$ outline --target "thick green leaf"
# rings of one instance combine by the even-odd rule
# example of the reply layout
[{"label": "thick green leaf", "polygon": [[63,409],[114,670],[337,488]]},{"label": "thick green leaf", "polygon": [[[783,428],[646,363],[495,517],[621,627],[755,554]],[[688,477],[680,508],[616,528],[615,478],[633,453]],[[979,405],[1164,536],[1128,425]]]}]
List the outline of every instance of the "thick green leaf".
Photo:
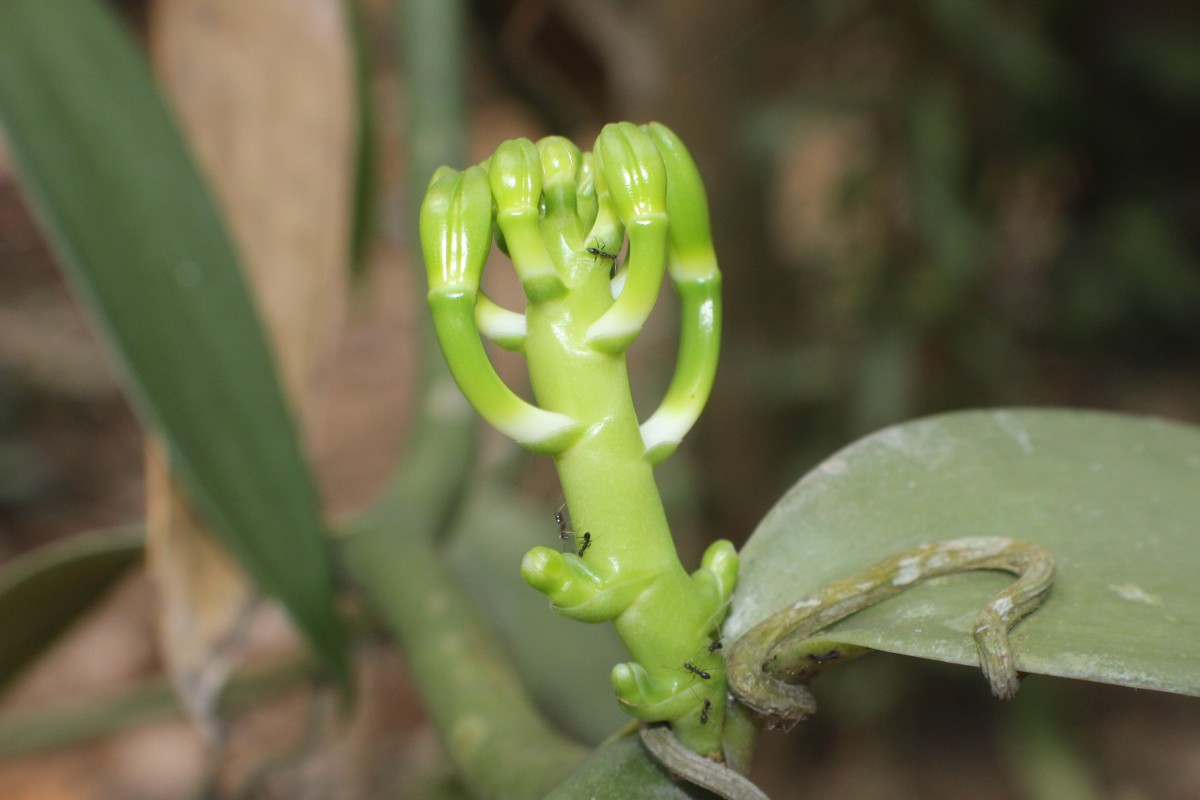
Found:
[{"label": "thick green leaf", "polygon": [[264,591],[280,599],[314,647],[339,676],[345,679],[344,633],[333,609],[333,585],[316,493],[277,379],[275,367],[228,236],[212,200],[134,44],[99,0],[3,0],[0,4],[0,115],[28,195],[81,293],[119,355],[140,414],[170,443],[172,464],[208,522]]},{"label": "thick green leaf", "polygon": [[565,781],[546,796],[546,800],[625,800],[632,797],[641,800],[685,800],[689,798],[712,797],[709,793],[692,785],[673,781],[665,769],[651,757],[637,736],[626,736],[603,744]]},{"label": "thick green leaf", "polygon": [[143,531],[139,525],[84,534],[44,546],[7,563],[0,572],[0,690],[51,644],[141,557],[143,549]]},{"label": "thick green leaf", "polygon": [[[1041,543],[1056,556],[1058,573],[1047,603],[1013,630],[1012,641],[1018,670],[1196,695],[1200,689],[1200,428],[1157,420],[1116,414],[1059,410],[1000,410],[951,414],[905,424],[872,435],[832,456],[793,488],[764,520],[742,551],[742,574],[725,633],[735,639],[763,618],[815,588],[917,544],[967,536],[1006,536]],[[954,663],[977,664],[971,632],[975,612],[1012,578],[999,573],[976,573],[936,579],[853,616],[832,628],[831,640]]]}]

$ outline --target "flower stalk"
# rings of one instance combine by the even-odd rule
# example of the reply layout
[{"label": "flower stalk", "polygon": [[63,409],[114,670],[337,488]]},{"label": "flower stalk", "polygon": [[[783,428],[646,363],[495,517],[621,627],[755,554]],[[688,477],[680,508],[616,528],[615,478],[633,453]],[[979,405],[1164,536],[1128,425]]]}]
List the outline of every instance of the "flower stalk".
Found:
[{"label": "flower stalk", "polygon": [[[561,137],[504,142],[486,162],[461,172],[443,168],[432,179],[421,213],[421,237],[430,285],[428,297],[442,351],[463,393],[486,420],[527,448],[553,456],[577,536],[575,553],[537,546],[523,559],[522,577],[549,598],[557,612],[585,622],[613,622],[633,659],[612,670],[612,682],[622,708],[642,722],[669,722],[681,741],[700,754],[719,755],[727,688],[720,650],[715,644],[737,577],[737,556],[730,542],[718,541],[707,550],[697,571],[689,575],[679,562],[653,474],[653,466],[671,454],[699,416],[711,389],[720,343],[720,278],[711,241],[704,188],[692,159],[676,136],[660,123],[606,125],[589,155]],[[640,424],[632,402],[625,353],[641,331],[668,273],[681,296],[683,329],[675,374],[660,408]],[[499,307],[480,293],[480,278],[493,238],[512,260],[527,299],[524,314]],[[536,406],[518,397],[498,376],[481,343],[481,334],[526,357]],[[629,244],[626,264],[616,263],[626,237]]]}]

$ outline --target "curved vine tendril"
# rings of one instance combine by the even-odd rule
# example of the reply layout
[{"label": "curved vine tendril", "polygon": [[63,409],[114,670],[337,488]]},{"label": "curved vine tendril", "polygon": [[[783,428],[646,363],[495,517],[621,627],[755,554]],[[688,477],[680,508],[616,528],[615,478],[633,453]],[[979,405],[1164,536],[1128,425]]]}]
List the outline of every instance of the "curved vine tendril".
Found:
[{"label": "curved vine tendril", "polygon": [[870,652],[867,648],[812,638],[814,634],[848,616],[930,578],[972,570],[1001,570],[1017,575],[1016,581],[989,601],[976,617],[974,636],[982,668],[994,694],[1001,699],[1011,699],[1019,685],[1008,637],[1011,628],[1040,605],[1051,588],[1056,564],[1048,551],[1036,544],[1000,537],[975,537],[917,547],[884,560],[859,573],[820,588],[755,626],[730,648],[726,666],[732,693],[743,703],[777,725],[797,722],[815,713],[816,703],[806,685],[811,678],[831,665]]}]

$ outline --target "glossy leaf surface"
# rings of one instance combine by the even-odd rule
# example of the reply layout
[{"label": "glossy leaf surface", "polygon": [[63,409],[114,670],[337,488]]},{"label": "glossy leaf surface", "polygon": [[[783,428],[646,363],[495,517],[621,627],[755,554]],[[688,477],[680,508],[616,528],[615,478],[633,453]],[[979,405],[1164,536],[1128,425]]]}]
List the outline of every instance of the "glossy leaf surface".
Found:
[{"label": "glossy leaf surface", "polygon": [[548,794],[546,800],[623,800],[636,797],[646,800],[683,800],[700,797],[713,797],[708,792],[686,783],[673,781],[666,770],[653,759],[636,736],[626,736],[603,744],[563,783]]},{"label": "glossy leaf surface", "polygon": [[[766,517],[743,549],[743,568],[725,635],[735,639],[761,619],[820,585],[851,574],[883,558],[919,544],[967,536],[998,536],[1029,540],[1049,548],[1057,559],[1056,583],[1046,603],[1011,632],[1017,670],[1195,695],[1200,693],[1200,482],[1200,428],[1155,419],[1106,413],[1053,410],[1000,410],[956,413],[903,424],[872,435],[832,456],[796,485]],[[826,639],[953,663],[976,664],[971,627],[976,611],[1012,578],[999,573],[977,573],[934,579],[840,622]]]}]

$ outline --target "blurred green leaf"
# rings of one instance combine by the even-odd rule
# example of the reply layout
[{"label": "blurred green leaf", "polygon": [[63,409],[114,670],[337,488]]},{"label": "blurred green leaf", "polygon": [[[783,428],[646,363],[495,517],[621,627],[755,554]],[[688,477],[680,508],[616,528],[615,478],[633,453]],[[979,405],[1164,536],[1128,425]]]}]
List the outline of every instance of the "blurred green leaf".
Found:
[{"label": "blurred green leaf", "polygon": [[520,560],[535,544],[555,546],[559,539],[552,508],[539,513],[532,507],[514,502],[510,493],[483,486],[473,491],[456,525],[456,533],[448,548],[450,562],[509,650],[520,677],[547,715],[572,733],[593,744],[600,741],[629,720],[620,710],[611,688],[610,673],[613,665],[629,658],[611,625],[582,625],[550,610],[544,597],[520,579]]},{"label": "blurred green leaf", "polygon": [[1013,703],[1003,716],[1004,724],[1001,730],[1001,751],[1009,765],[1009,774],[1020,789],[1020,796],[1026,800],[1101,800],[1109,795],[1100,787],[1094,758],[1083,745],[1088,730],[1069,694],[1057,681],[1036,680],[1022,689],[1021,702]]},{"label": "blurred green leaf", "polygon": [[969,201],[971,146],[964,109],[954,88],[947,80],[929,79],[916,84],[909,99],[906,127],[912,174],[911,187],[914,217],[931,259],[907,286],[906,302],[920,327],[929,326],[954,315],[981,279],[983,264],[982,230]]},{"label": "blurred green leaf", "polygon": [[316,493],[277,379],[275,367],[232,246],[212,200],[130,37],[98,0],[6,0],[0,4],[0,115],[27,194],[78,288],[123,364],[134,400],[143,418],[169,441],[171,462],[198,508],[263,591],[281,600],[323,660],[345,681],[344,633],[333,608],[333,585]]},{"label": "blurred green leaf", "polygon": [[102,596],[143,554],[143,533],[140,525],[86,533],[43,546],[7,563],[0,572],[0,690],[29,665]]},{"label": "blurred green leaf", "polygon": [[632,797],[641,800],[685,800],[696,797],[712,797],[709,793],[689,784],[674,782],[666,770],[650,756],[637,736],[627,736],[603,744],[565,781],[547,795],[546,800],[624,800]]},{"label": "blurred green leaf", "polygon": [[351,273],[361,279],[367,270],[375,223],[378,162],[375,126],[376,108],[372,91],[374,77],[372,43],[368,28],[368,11],[363,5],[363,0],[344,0],[347,30],[354,58],[354,84],[357,112],[357,132],[352,220],[350,241],[351,249],[350,257]]},{"label": "blurred green leaf", "polygon": [[1167,210],[1140,203],[1129,203],[1116,210],[1104,231],[1104,241],[1115,263],[1123,265],[1121,273],[1128,283],[1123,298],[1127,307],[1133,298],[1142,302],[1150,313],[1185,330],[1196,326],[1195,310],[1200,307],[1200,275],[1181,231],[1171,225]]},{"label": "blurred green leaf", "polygon": [[1143,23],[1122,27],[1113,31],[1114,36],[1113,49],[1116,62],[1131,73],[1139,82],[1139,87],[1149,91],[1164,102],[1194,109],[1200,105],[1200,47],[1196,46],[1200,29],[1193,16],[1190,22],[1180,20],[1177,24]]},{"label": "blurred green leaf", "polygon": [[1069,94],[1074,87],[1075,80],[1070,64],[1055,50],[1043,31],[1044,23],[1033,15],[1022,17],[1007,14],[1002,6],[983,0],[921,0],[919,7],[947,45],[955,49],[965,61],[973,64],[986,76],[1017,96],[1046,103],[1054,102]]},{"label": "blurred green leaf", "polygon": [[[94,697],[0,714],[0,761],[25,757],[46,751],[68,747],[181,714],[184,710],[174,683],[166,676],[156,676],[141,683],[114,690]],[[234,675],[221,699],[221,710],[224,717],[259,707],[268,699],[312,680],[315,670],[314,660],[307,652],[257,664]]]},{"label": "blurred green leaf", "polygon": [[[1058,569],[1054,588],[1042,608],[1014,628],[1012,638],[1017,670],[1200,696],[1200,581],[1200,428],[1152,419],[1105,413],[1058,410],[999,410],[949,414],[885,429],[835,454],[798,483],[764,520],[742,551],[742,570],[725,634],[735,640],[761,619],[813,589],[918,544],[967,536],[1004,536],[1039,542],[1056,556]],[[834,641],[965,665],[977,664],[972,632],[976,610],[1013,579],[1001,573],[980,572],[932,580],[852,616],[830,629]]]}]

